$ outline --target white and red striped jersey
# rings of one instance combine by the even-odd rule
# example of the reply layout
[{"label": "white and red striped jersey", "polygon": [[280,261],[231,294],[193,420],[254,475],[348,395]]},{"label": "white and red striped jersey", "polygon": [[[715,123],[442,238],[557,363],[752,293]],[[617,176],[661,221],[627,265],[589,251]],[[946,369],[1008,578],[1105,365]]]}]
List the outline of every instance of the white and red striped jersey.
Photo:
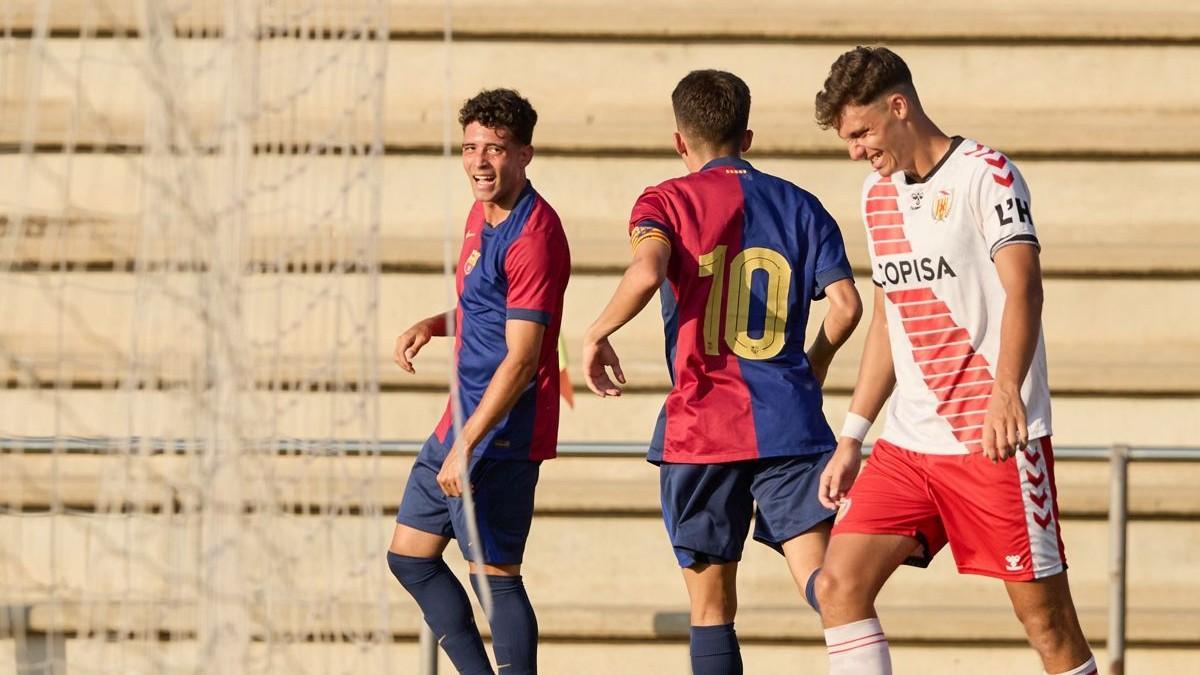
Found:
[{"label": "white and red striped jersey", "polygon": [[[942,454],[981,452],[982,427],[998,358],[1005,293],[992,260],[999,249],[1012,244],[1039,245],[1034,228],[1028,187],[1014,164],[1001,153],[976,142],[955,137],[950,150],[923,182],[912,181],[901,171],[885,178],[876,172],[867,177],[863,191],[863,216],[867,230],[874,283],[882,287],[897,384],[892,396],[882,437],[895,445],[918,452]],[[1044,341],[1039,333],[1037,349],[1021,391],[1026,408],[1030,439],[1051,435],[1050,407]]]}]

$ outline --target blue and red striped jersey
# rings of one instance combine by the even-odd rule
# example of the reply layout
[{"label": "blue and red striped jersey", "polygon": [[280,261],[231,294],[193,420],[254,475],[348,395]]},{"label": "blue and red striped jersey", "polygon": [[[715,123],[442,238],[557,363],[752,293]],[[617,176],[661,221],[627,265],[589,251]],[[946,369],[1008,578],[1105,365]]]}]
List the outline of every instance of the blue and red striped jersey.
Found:
[{"label": "blue and red striped jersey", "polygon": [[723,157],[709,162],[701,171],[648,188],[636,202],[630,220],[630,236],[635,246],[650,237],[664,241],[672,247],[666,282],[661,293],[669,370],[673,385],[658,420],[648,460],[681,463],[719,463],[824,452],[835,447],[835,438],[822,412],[822,395],[805,353],[805,332],[811,301],[823,297],[827,285],[852,276],[839,227],[814,196],[791,183],[758,171],[741,158]]},{"label": "blue and red striped jersey", "polygon": [[[494,374],[507,353],[505,326],[508,319],[533,320],[546,325],[536,374],[509,413],[478,444],[472,456],[496,459],[542,460],[555,457],[559,414],[559,370],[557,348],[565,292],[570,272],[570,255],[567,240],[557,213],[528,183],[510,214],[503,222],[492,225],[485,222],[482,203],[476,202],[468,217],[456,277],[458,296],[455,345],[460,402],[464,421],[475,411]],[[454,443],[452,410],[449,402],[434,435],[445,448]]]}]

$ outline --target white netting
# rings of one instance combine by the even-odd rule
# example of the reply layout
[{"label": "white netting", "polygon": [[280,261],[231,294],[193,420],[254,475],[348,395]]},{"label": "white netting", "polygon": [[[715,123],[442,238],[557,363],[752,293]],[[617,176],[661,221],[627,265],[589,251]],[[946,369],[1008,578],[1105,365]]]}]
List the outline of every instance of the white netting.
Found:
[{"label": "white netting", "polygon": [[[379,359],[378,239],[387,34],[384,0],[255,2],[251,0],[11,0],[0,7],[0,365],[0,509],[0,637],[28,652],[30,635],[66,632],[72,673],[269,673],[386,671],[388,579],[382,553],[390,527],[376,511]],[[13,655],[0,650],[0,673],[12,667]]]}]

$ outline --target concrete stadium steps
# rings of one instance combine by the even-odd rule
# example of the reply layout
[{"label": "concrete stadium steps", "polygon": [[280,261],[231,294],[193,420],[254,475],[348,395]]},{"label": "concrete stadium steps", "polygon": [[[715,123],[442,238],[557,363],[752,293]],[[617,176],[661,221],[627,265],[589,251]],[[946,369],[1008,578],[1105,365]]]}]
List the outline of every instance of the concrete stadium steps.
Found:
[{"label": "concrete stadium steps", "polygon": [[[197,419],[203,415],[203,396],[184,391],[44,390],[0,389],[0,436],[142,436],[166,438],[198,436]],[[1057,396],[1052,406],[1056,445],[1106,447],[1115,442],[1135,442],[1145,446],[1194,446],[1200,435],[1200,416],[1195,415],[1200,397]],[[367,394],[301,391],[259,392],[242,394],[243,428],[247,437],[369,439],[375,418],[375,397]],[[647,443],[664,400],[664,393],[627,393],[618,398],[600,399],[585,391],[577,391],[575,409],[562,408],[559,437],[565,441]],[[443,415],[448,397],[444,391],[385,392],[377,396],[379,438],[424,440]],[[832,428],[839,429],[849,404],[848,393],[826,395],[824,409]],[[882,419],[873,429],[877,434],[883,426]]]},{"label": "concrete stadium steps", "polygon": [[[199,275],[188,273],[153,274],[141,284],[133,273],[0,273],[0,307],[11,320],[0,328],[0,345],[7,357],[0,365],[0,377],[13,383],[70,382],[114,383],[123,379],[188,383],[203,380],[205,332],[200,328]],[[439,274],[401,273],[381,276],[376,297],[365,275],[257,274],[243,277],[242,326],[251,347],[247,378],[299,385],[360,382],[377,365],[382,383],[391,387],[438,386],[447,381],[450,340],[438,340],[419,355],[419,377],[414,378],[390,363],[395,337],[415,321],[450,307],[446,280]],[[1052,385],[1057,392],[1196,394],[1200,385],[1200,326],[1180,324],[1175,313],[1200,294],[1200,280],[1125,280],[1047,279],[1044,319]],[[660,316],[652,304],[614,338],[632,387],[661,390],[668,387]],[[580,339],[619,280],[616,276],[575,275],[568,286],[563,326],[576,383],[583,384],[578,365]],[[835,389],[852,388],[867,326],[864,320],[835,362],[828,384]],[[868,278],[856,281],[869,318],[875,289]],[[810,341],[827,309],[819,302],[813,305],[807,332]],[[378,323],[370,321],[369,302],[379,302]],[[375,351],[376,364],[364,363],[363,352]],[[61,321],[45,321],[46,308],[52,308]],[[1157,346],[1150,352],[1143,347],[1149,340]]]},{"label": "concrete stadium steps", "polygon": [[[419,653],[416,643],[410,639],[378,647],[339,642],[250,644],[248,660],[262,669],[249,672],[323,675],[332,672],[364,674],[409,673],[417,668]],[[687,640],[679,638],[661,638],[653,641],[595,642],[544,639],[539,646],[540,670],[549,673],[597,674],[618,672],[630,675],[671,675],[688,672]],[[66,643],[67,673],[114,673],[96,665],[109,664],[122,673],[192,673],[202,650],[196,641],[113,642],[100,640],[68,639]],[[891,655],[896,672],[935,675],[954,675],[986,665],[989,673],[996,675],[1025,675],[1041,667],[1031,649],[1022,645],[940,646],[934,651],[922,645],[891,644]],[[745,640],[743,635],[742,655],[747,673],[825,672],[825,647],[807,643],[772,644]],[[1126,673],[1186,672],[1197,663],[1194,650],[1135,646],[1126,651]],[[13,663],[13,640],[0,640],[0,663]],[[454,673],[449,660],[440,651],[440,673]],[[1107,652],[1094,644],[1096,657],[1103,668],[1107,662]]]},{"label": "concrete stadium steps", "polygon": [[[292,635],[335,632],[363,634],[380,621],[380,593],[402,608],[387,619],[391,633],[415,635],[419,615],[392,578],[383,557],[393,525],[390,517],[260,514],[242,519],[237,536],[219,535],[220,555],[202,556],[199,518],[175,514],[153,516],[49,515],[35,519],[0,515],[0,536],[11,552],[0,560],[7,604],[59,604],[59,613],[35,609],[31,625],[89,626],[88,630],[193,632],[202,567],[219,558],[238,561],[242,588],[259,600],[247,611],[257,633],[272,628]],[[533,526],[522,570],[532,601],[544,611],[542,624],[548,637],[644,639],[687,632],[686,593],[659,517],[605,518],[542,515]],[[984,577],[957,575],[948,549],[927,570],[901,569],[879,597],[880,612],[898,641],[963,642],[983,634],[1000,641],[1021,641],[1021,629],[1011,614],[1002,584]],[[1200,555],[1200,535],[1192,522],[1136,520],[1129,527],[1128,573],[1130,642],[1196,645],[1200,630],[1200,587],[1192,571]],[[815,639],[821,634],[818,619],[805,605],[780,556],[763,545],[748,541],[738,579],[741,630],[762,640]],[[1073,595],[1092,639],[1103,639],[1108,592],[1107,522],[1068,519],[1063,524]],[[639,573],[614,579],[603,572],[606,560],[623,569],[633,566]],[[465,578],[466,567],[454,545],[446,554],[457,574]],[[63,610],[63,604],[89,603],[106,611]],[[563,574],[584,564],[591,572]],[[940,614],[948,618],[944,624],[931,621]],[[619,541],[619,560],[611,553]]]},{"label": "concrete stadium steps", "polygon": [[[1066,0],[1049,5],[1037,0],[1015,0],[1000,8],[965,5],[954,0],[934,0],[912,8],[883,7],[870,0],[848,0],[835,9],[820,0],[758,0],[737,11],[719,0],[664,0],[627,7],[616,13],[602,0],[562,3],[522,0],[502,9],[482,0],[455,0],[451,26],[456,34],[502,36],[537,35],[556,38],[603,36],[617,38],[815,39],[888,37],[907,40],[1026,39],[1094,40],[1104,38],[1175,41],[1200,39],[1200,12],[1166,0],[1110,0],[1101,6],[1086,0]],[[51,5],[47,27],[66,32],[86,24],[105,31],[138,30],[144,20],[142,6],[135,0],[107,0],[104,12],[86,11],[86,0],[58,0]],[[281,24],[320,30],[360,28],[374,3],[367,0],[343,0],[335,7],[307,13],[295,8],[263,7],[255,19],[263,27]],[[443,5],[435,0],[386,0],[388,27],[393,34],[441,35],[445,21]],[[222,4],[214,0],[188,3],[177,9],[176,30],[184,32],[219,31],[223,24]],[[35,26],[39,0],[14,0],[4,22],[13,29],[32,30]]]},{"label": "concrete stadium steps", "polygon": [[[496,86],[496,72],[521,73],[508,82],[534,101],[542,120],[537,136],[541,149],[577,152],[662,152],[674,126],[667,97],[681,75],[694,68],[719,66],[741,74],[756,94],[752,122],[759,152],[787,155],[842,153],[843,145],[832,132],[819,130],[811,120],[812,97],[845,44],[580,42],[511,40],[501,49],[491,40],[456,41],[450,59],[435,41],[391,41],[387,47],[385,142],[393,149],[439,148],[442,144],[444,75],[448,66],[454,74],[452,100],[464,99],[485,86]],[[1143,156],[1195,157],[1200,151],[1200,87],[1167,88],[1163,83],[1193,81],[1200,47],[1177,45],[1148,46],[1007,44],[910,45],[899,50],[915,72],[926,108],[947,129],[964,131],[1014,155]],[[61,38],[45,43],[46,68],[39,87],[26,78],[34,48],[30,41],[12,41],[9,72],[0,95],[0,143],[17,143],[23,138],[26,110],[38,115],[32,141],[45,144],[140,145],[146,140],[147,85],[128,44],[117,40],[80,40]],[[367,77],[345,78],[345,70],[375,59],[369,40],[354,46],[321,41],[266,40],[257,49],[263,83],[252,138],[259,145],[317,144],[333,147],[371,142],[373,106],[365,99],[377,84]],[[214,40],[182,40],[173,46],[182,67],[195,74],[179,97],[188,117],[177,123],[202,145],[216,144],[221,109]],[[124,92],[122,97],[104,95],[113,89]]]},{"label": "concrete stadium steps", "polygon": [[[69,454],[2,452],[0,460],[0,508],[37,512],[58,508],[106,513],[125,507],[172,508],[175,502],[187,504],[204,480],[194,457],[163,454],[130,457],[77,453]],[[414,459],[411,455],[365,456],[324,456],[313,454],[246,456],[236,470],[244,479],[244,497],[249,504],[279,506],[286,509],[379,509],[388,514],[397,508]],[[560,516],[611,517],[656,516],[660,513],[658,471],[638,457],[591,457],[565,456],[543,466],[536,502],[538,513]],[[1200,493],[1192,488],[1200,476],[1200,466],[1180,463],[1137,461],[1129,466],[1129,512],[1134,519],[1200,518]],[[1109,505],[1109,468],[1106,462],[1058,458],[1056,471],[1060,508],[1066,517],[1105,518]]]},{"label": "concrete stadium steps", "polygon": [[[362,157],[257,155],[251,162],[246,259],[248,263],[308,265],[373,258],[393,268],[441,270],[447,218],[453,257],[459,251],[462,222],[473,203],[457,158],[391,154],[381,160],[381,223],[376,244],[367,252],[368,233],[349,207],[368,205],[372,184],[359,174],[366,162]],[[190,263],[200,252],[180,243],[197,241],[191,223],[154,217],[148,205],[159,204],[168,210],[178,203],[180,186],[156,180],[153,161],[138,154],[46,154],[0,156],[0,174],[20,174],[28,161],[29,184],[9,180],[0,186],[0,218],[7,217],[10,229],[21,214],[28,218],[24,231],[0,248],[2,258],[16,264],[131,265],[132,261]],[[1033,210],[1043,246],[1042,265],[1047,274],[1200,274],[1200,259],[1191,253],[1200,245],[1200,233],[1176,201],[1200,182],[1200,162],[1018,160],[1034,194]],[[677,158],[546,156],[538,156],[530,168],[530,178],[559,214],[570,239],[575,270],[622,270],[630,258],[625,225],[632,205],[644,188],[685,172]],[[842,159],[757,157],[753,151],[747,156],[761,169],[786,178],[813,192],[840,223],[851,260],[860,271],[869,268],[859,198],[866,165]],[[220,158],[203,157],[193,163],[201,184],[216,185],[228,163]],[[412,194],[432,197],[414,201]]]}]

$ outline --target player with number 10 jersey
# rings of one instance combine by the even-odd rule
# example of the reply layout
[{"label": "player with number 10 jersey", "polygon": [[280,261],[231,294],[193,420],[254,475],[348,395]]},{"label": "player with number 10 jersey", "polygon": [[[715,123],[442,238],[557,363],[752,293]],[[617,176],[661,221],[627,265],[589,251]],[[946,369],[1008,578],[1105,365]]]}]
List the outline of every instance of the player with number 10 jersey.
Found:
[{"label": "player with number 10 jersey", "polygon": [[674,382],[656,426],[649,457],[654,462],[706,464],[824,453],[836,444],[823,413],[820,384],[805,351],[805,332],[812,300],[823,298],[828,284],[852,277],[838,225],[813,195],[783,179],[759,171],[742,158],[725,156],[711,160],[697,172],[647,189],[634,206],[629,225],[634,247],[651,237],[668,243],[672,250],[662,299],[669,371]]},{"label": "player with number 10 jersey", "polygon": [[[624,378],[608,336],[639,312],[661,287],[668,367],[673,385],[656,425],[647,458],[659,466],[663,519],[690,595],[692,673],[736,675],[743,671],[733,622],[736,609],[735,573],[753,520],[755,539],[783,553],[797,585],[807,589],[823,558],[834,513],[817,500],[818,479],[837,443],[822,413],[821,385],[833,355],[854,328],[862,311],[838,226],[813,195],[786,181],[757,170],[740,156],[751,146],[752,134],[747,128],[751,95],[744,81],[725,71],[696,71],[684,77],[671,95],[677,124],[674,144],[690,173],[647,189],[635,204],[628,227],[635,256],[612,300],[588,332],[583,351],[588,386],[601,396],[621,394],[604,369],[610,366],[619,382]],[[812,300],[828,297],[830,310],[807,350],[804,339]]]}]

